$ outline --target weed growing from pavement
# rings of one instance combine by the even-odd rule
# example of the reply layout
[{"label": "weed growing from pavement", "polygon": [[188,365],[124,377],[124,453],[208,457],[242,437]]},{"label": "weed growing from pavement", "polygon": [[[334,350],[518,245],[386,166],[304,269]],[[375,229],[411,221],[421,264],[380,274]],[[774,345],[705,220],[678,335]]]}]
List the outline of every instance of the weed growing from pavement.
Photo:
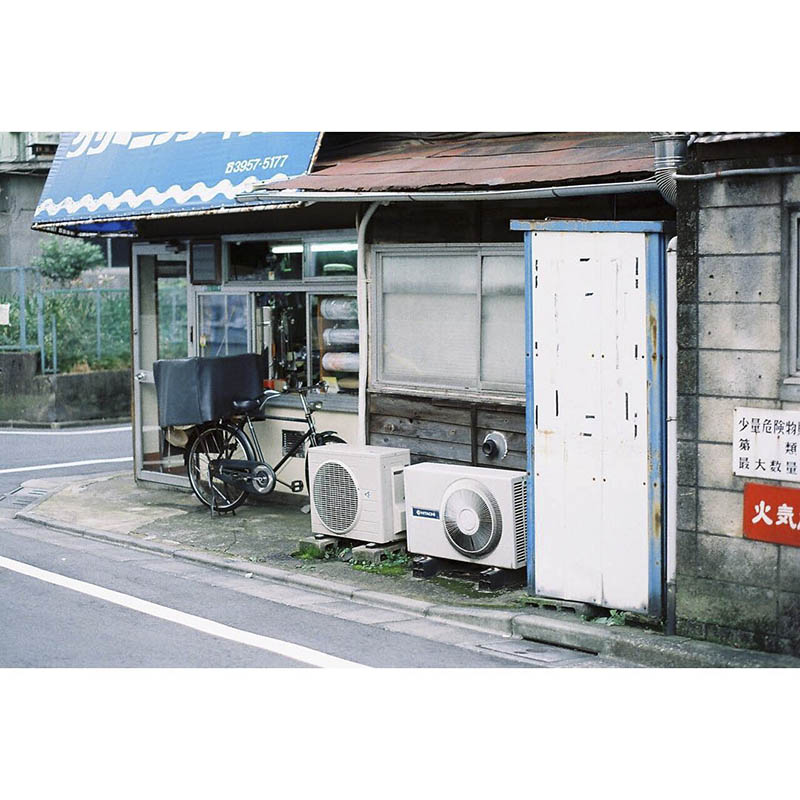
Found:
[{"label": "weed growing from pavement", "polygon": [[291,555],[302,562],[325,561],[341,561],[350,564],[353,569],[360,571],[383,575],[394,576],[404,575],[411,567],[411,557],[404,551],[389,552],[379,563],[360,561],[353,557],[353,549],[348,546],[341,547],[336,544],[321,550],[312,546],[302,547]]},{"label": "weed growing from pavement", "polygon": [[402,551],[397,551],[389,554],[377,564],[353,561],[351,563],[353,568],[357,570],[384,575],[396,576],[405,574],[411,564],[411,559],[409,555]]},{"label": "weed growing from pavement", "polygon": [[592,620],[593,623],[608,625],[608,626],[621,625],[625,625],[627,621],[626,612],[611,609],[608,617],[598,617]]}]

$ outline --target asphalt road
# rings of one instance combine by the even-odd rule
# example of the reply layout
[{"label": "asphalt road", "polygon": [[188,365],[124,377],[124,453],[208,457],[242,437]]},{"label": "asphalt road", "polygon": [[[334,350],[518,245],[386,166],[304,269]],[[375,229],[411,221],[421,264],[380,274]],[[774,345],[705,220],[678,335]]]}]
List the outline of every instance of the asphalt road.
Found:
[{"label": "asphalt road", "polygon": [[111,472],[117,470],[132,469],[132,438],[130,425],[118,426],[102,426],[53,430],[27,429],[0,429],[0,498],[17,488],[22,482],[34,478]]},{"label": "asphalt road", "polygon": [[542,667],[546,662],[515,658],[488,648],[509,643],[501,637],[440,624],[442,635],[436,638],[402,632],[404,623],[409,631],[421,621],[404,612],[384,609],[180,561],[164,556],[77,537],[16,520],[0,520],[0,667],[306,667],[310,666],[427,667]]},{"label": "asphalt road", "polygon": [[[386,609],[125,547],[87,539],[14,519],[10,506],[0,513],[0,667],[306,667],[310,666],[427,667],[578,667],[623,666],[596,656],[436,622],[402,611]],[[109,472],[132,467],[130,426],[56,431],[0,430],[0,499],[30,478]]]}]

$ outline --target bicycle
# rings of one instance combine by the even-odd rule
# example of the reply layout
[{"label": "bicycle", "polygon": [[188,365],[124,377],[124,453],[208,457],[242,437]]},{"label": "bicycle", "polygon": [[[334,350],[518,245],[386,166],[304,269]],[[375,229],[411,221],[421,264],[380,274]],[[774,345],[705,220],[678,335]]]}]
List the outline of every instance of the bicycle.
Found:
[{"label": "bicycle", "polygon": [[[189,448],[186,461],[191,488],[196,497],[213,512],[231,512],[244,503],[248,495],[265,496],[271,493],[278,483],[295,492],[303,491],[303,482],[298,480],[287,483],[278,478],[277,474],[289,459],[295,455],[306,442],[312,447],[333,443],[347,443],[334,431],[317,432],[312,414],[323,406],[318,402],[308,402],[307,395],[312,388],[325,392],[326,384],[321,382],[315,385],[278,391],[266,389],[256,398],[232,401],[235,415],[204,425]],[[274,467],[266,462],[252,422],[266,419],[307,423],[306,431]],[[268,402],[289,392],[298,394],[303,405],[304,418],[271,416],[263,413]],[[308,458],[306,454],[305,486],[308,487]],[[245,431],[247,425],[250,435]]]}]

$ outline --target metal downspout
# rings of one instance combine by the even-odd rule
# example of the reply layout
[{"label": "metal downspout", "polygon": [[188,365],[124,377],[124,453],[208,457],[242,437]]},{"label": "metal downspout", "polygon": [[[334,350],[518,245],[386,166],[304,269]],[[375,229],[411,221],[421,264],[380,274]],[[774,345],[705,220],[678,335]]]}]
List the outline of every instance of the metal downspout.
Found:
[{"label": "metal downspout", "polygon": [[[664,620],[666,633],[674,636],[676,627],[676,558],[677,536],[677,278],[677,238],[673,237],[667,245],[665,284],[665,324],[666,388],[666,452],[662,461],[665,474],[666,492],[663,559],[665,594]],[[688,135],[677,133],[661,133],[651,135],[655,150],[654,157],[655,180],[662,197],[673,207],[677,206],[677,171],[688,159]]]},{"label": "metal downspout", "polygon": [[669,635],[674,635],[676,627],[676,568],[678,479],[677,472],[677,359],[678,352],[677,341],[677,237],[673,237],[668,243],[666,265],[666,355],[667,359],[666,438],[667,447],[666,462],[666,549],[665,557],[666,587],[665,632]]},{"label": "metal downspout", "polygon": [[655,148],[654,159],[655,181],[662,196],[674,208],[677,204],[677,191],[676,170],[688,160],[688,134],[670,133],[660,133],[650,135]]},{"label": "metal downspout", "polygon": [[367,444],[366,415],[366,407],[368,368],[368,345],[369,339],[368,330],[368,281],[366,269],[367,265],[365,250],[366,229],[371,217],[382,203],[376,201],[371,204],[358,222],[357,251],[357,300],[359,331],[359,382],[358,405],[358,443],[360,447]]}]

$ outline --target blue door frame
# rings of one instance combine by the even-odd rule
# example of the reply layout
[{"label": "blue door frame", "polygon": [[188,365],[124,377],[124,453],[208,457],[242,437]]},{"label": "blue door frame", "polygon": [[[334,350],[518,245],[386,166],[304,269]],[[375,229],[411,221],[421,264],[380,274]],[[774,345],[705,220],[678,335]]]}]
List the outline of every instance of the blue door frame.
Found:
[{"label": "blue door frame", "polygon": [[528,511],[527,550],[526,562],[528,591],[531,595],[536,593],[535,551],[536,524],[535,519],[534,374],[533,263],[533,241],[535,232],[636,233],[645,234],[647,259],[646,269],[648,329],[647,333],[648,353],[648,506],[648,616],[663,618],[666,611],[666,542],[667,538],[666,499],[666,407],[667,396],[666,373],[666,243],[663,223],[642,221],[619,222],[609,221],[540,221],[512,220],[510,229],[524,232],[525,254],[525,318],[526,432]]}]

